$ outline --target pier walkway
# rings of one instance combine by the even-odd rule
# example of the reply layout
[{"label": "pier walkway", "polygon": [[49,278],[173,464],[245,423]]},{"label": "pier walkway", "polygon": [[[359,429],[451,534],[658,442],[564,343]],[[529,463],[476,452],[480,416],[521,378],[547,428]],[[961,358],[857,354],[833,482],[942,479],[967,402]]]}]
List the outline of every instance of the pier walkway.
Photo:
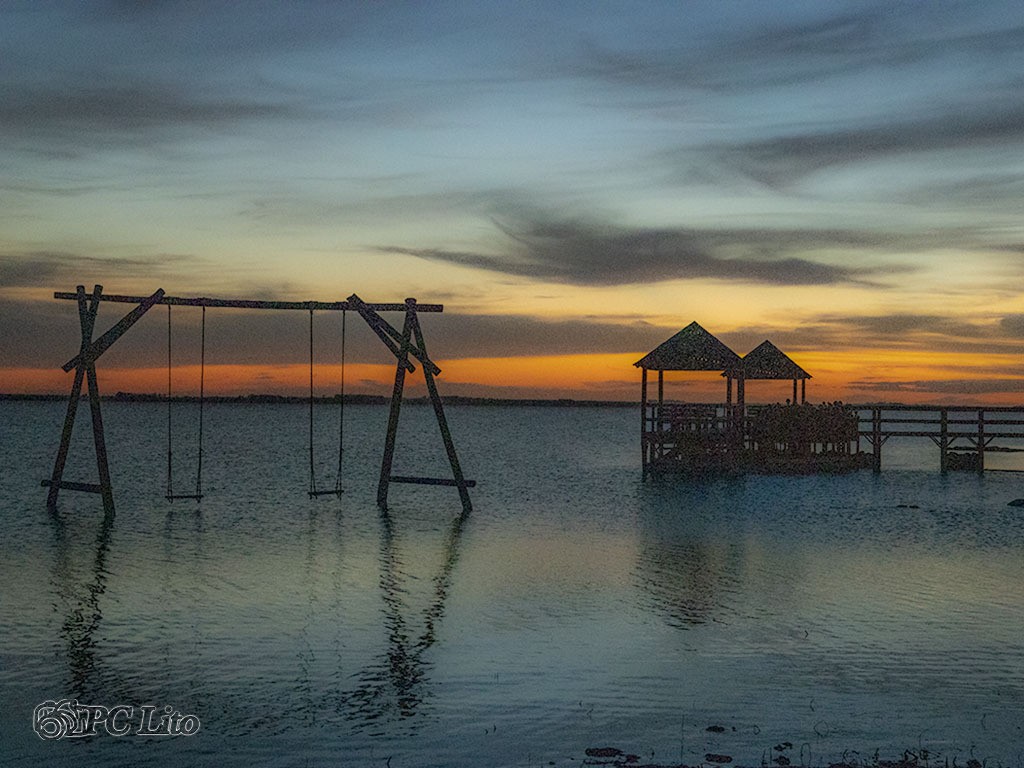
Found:
[{"label": "pier walkway", "polygon": [[893,404],[889,405],[862,405],[848,406],[858,414],[858,453],[862,438],[871,450],[873,470],[877,472],[882,469],[882,447],[891,437],[924,438],[931,440],[939,448],[938,467],[943,472],[952,469],[985,471],[985,454],[993,452],[1024,452],[1024,406],[971,406],[905,405]]},{"label": "pier walkway", "polygon": [[997,452],[1024,452],[1024,406],[964,406],[887,404],[847,405],[843,404],[749,405],[654,402],[642,404],[641,447],[644,473],[682,472],[687,473],[758,472],[834,472],[870,468],[879,473],[883,466],[883,446],[892,438],[928,438],[939,450],[936,464],[939,471],[960,470],[986,472],[985,455]]}]

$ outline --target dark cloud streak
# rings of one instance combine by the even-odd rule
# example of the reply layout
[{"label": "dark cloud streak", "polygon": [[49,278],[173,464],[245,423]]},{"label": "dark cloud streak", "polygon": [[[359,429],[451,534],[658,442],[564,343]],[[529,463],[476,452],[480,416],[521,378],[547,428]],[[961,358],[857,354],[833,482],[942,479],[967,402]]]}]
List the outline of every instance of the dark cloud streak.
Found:
[{"label": "dark cloud streak", "polygon": [[1001,104],[997,106],[970,111],[952,110],[941,114],[908,121],[895,120],[883,125],[777,137],[718,148],[719,157],[752,177],[771,186],[785,186],[813,172],[831,166],[870,161],[893,155],[972,147],[1024,143],[1024,106]]},{"label": "dark cloud streak", "polygon": [[630,229],[537,218],[498,226],[507,237],[500,252],[490,254],[439,249],[380,246],[379,250],[544,281],[591,286],[625,285],[683,279],[712,279],[768,285],[824,285],[849,283],[868,285],[880,274],[906,271],[906,267],[890,266],[884,270],[834,265],[793,254],[831,248],[879,248],[886,242],[883,236],[855,231],[778,229]]}]

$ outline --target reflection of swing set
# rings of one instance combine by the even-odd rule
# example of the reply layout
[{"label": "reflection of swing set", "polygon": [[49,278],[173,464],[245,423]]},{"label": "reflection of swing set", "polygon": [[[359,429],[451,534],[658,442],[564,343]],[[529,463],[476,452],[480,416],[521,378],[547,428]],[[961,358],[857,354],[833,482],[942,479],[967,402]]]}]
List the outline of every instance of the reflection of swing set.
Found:
[{"label": "reflection of swing set", "polygon": [[[96,285],[90,297],[80,285],[74,293],[55,292],[55,299],[77,300],[81,330],[80,353],[63,365],[64,372],[76,371],[53,473],[42,485],[49,487],[47,505],[55,507],[60,489],[101,494],[106,511],[114,510],[112,487],[106,452],[95,363],[97,359],[156,303],[168,306],[167,482],[166,499],[202,499],[202,458],[205,373],[205,311],[207,307],[308,310],[309,314],[310,379],[309,416],[309,498],[342,493],[342,461],[344,449],[345,316],[349,309],[356,311],[396,357],[396,369],[377,495],[378,504],[386,509],[389,483],[406,483],[457,487],[464,511],[472,509],[468,491],[475,483],[464,478],[434,378],[440,371],[427,354],[418,312],[443,312],[442,304],[418,304],[415,299],[406,299],[404,303],[368,304],[354,294],[342,302],[297,302],[167,297],[161,288],[149,297],[102,295],[102,286]],[[198,404],[198,450],[195,490],[191,493],[175,493],[173,483],[172,356],[171,307],[177,305],[202,307],[199,399]],[[314,451],[313,313],[317,310],[342,311],[341,382],[339,428],[338,473],[333,489],[317,488]],[[425,383],[436,417],[452,472],[452,478],[391,475],[406,372],[415,372],[412,356],[422,364]],[[99,484],[62,480],[83,383],[88,389]],[[94,324],[101,300],[138,305],[101,336],[93,341]],[[401,332],[377,314],[382,311],[403,311],[406,317]]]}]

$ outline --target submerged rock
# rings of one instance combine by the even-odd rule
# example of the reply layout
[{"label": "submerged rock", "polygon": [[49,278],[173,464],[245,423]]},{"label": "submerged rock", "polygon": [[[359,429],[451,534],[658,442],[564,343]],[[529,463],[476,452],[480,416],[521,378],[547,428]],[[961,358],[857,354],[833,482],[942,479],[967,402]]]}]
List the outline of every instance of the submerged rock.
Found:
[{"label": "submerged rock", "polygon": [[589,757],[618,757],[623,756],[624,753],[619,749],[612,747],[604,747],[600,748],[589,748],[585,750],[585,754]]}]

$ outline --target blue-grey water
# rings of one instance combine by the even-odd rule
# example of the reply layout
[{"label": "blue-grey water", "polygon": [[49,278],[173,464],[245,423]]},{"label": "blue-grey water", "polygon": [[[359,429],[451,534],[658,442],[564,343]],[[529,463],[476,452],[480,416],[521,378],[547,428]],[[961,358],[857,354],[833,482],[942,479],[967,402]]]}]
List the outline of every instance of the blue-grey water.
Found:
[{"label": "blue-grey water", "polygon": [[[937,450],[927,440],[886,443],[884,472],[828,477],[753,477],[707,482],[643,482],[639,472],[638,415],[633,409],[450,407],[448,413],[466,475],[476,480],[473,512],[463,517],[455,489],[392,485],[390,511],[382,515],[374,502],[387,409],[349,406],[345,413],[344,496],[308,499],[307,411],[302,405],[207,405],[202,502],[166,502],[166,408],[159,404],[104,404],[118,513],[105,518],[97,496],[63,491],[57,513],[48,512],[39,482],[51,472],[64,412],[63,403],[3,402],[0,406],[0,760],[3,766],[569,766],[583,764],[587,748],[616,747],[646,763],[695,765],[719,754],[749,766],[785,757],[795,766],[901,757],[906,750],[948,763],[1024,766],[1024,510],[1006,504],[1024,495],[1024,474],[937,473]],[[46,741],[33,731],[33,709],[42,702],[66,699],[100,706],[167,707],[202,721],[194,736],[99,735]],[[395,474],[445,474],[444,455],[430,408],[407,405],[403,411]],[[176,404],[175,487],[180,493],[194,484],[194,406]],[[317,406],[318,485],[334,484],[339,411]],[[66,479],[95,481],[87,408],[82,408]],[[1011,469],[1023,453],[992,457]]]}]

